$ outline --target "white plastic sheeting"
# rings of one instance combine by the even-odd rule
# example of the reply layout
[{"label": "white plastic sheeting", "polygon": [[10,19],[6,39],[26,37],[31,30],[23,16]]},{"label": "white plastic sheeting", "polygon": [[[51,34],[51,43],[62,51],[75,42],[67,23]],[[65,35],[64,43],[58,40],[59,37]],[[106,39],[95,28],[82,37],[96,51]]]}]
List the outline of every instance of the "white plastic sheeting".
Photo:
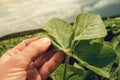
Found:
[{"label": "white plastic sheeting", "polygon": [[68,21],[69,22],[73,22],[74,19],[76,14],[80,12],[85,12],[98,13],[102,15],[103,16],[107,16],[116,15],[120,14],[120,0],[0,0],[0,37],[1,37],[8,34],[18,32],[35,29],[37,29],[39,28],[49,20],[52,18],[58,17],[56,18],[61,18]]}]

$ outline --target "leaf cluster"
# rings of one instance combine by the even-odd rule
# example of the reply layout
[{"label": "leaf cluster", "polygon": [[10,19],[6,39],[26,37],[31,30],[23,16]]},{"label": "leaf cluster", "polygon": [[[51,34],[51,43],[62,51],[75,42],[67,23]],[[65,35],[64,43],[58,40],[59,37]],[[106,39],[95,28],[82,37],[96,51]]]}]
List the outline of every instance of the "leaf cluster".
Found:
[{"label": "leaf cluster", "polygon": [[[103,22],[100,16],[96,14],[89,14],[81,13],[77,15],[73,26],[66,22],[60,19],[56,18],[55,18],[51,20],[45,25],[43,26],[43,30],[45,30],[47,35],[51,40],[55,50],[60,50],[64,51],[67,57],[66,56],[65,66],[63,67],[65,71],[58,71],[63,69],[60,69],[56,70],[53,76],[51,75],[55,80],[72,80],[72,76],[73,78],[75,76],[77,80],[88,80],[88,75],[90,76],[90,72],[94,73],[92,75],[94,74],[98,80],[101,79],[111,79],[112,71],[112,66],[116,58],[116,52],[114,48],[110,45],[105,43],[104,41],[104,37],[107,35],[107,31]],[[72,73],[75,75],[69,74],[68,76],[68,72],[67,67],[70,66],[74,69],[79,69],[72,65],[67,65],[69,61],[69,58],[72,58],[76,60],[77,61],[72,64],[76,63],[77,65],[78,66],[83,68],[77,71],[81,73],[84,72],[84,75],[80,75],[74,72]],[[59,72],[63,72],[63,76],[62,74],[60,78]]]}]

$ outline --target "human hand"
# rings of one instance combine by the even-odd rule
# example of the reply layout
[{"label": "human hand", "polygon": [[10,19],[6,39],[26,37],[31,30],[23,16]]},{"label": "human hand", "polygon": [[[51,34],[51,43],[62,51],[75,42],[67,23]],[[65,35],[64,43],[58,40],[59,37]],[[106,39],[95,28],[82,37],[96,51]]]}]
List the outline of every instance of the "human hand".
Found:
[{"label": "human hand", "polygon": [[[19,44],[5,53],[0,59],[0,80],[46,80],[46,79],[58,66],[62,61],[63,60],[65,56],[63,52],[59,51],[60,52],[47,51],[47,50],[51,44],[51,41],[47,38],[40,38],[42,39],[34,38],[30,38],[32,39],[28,39]],[[34,62],[33,60],[34,58]]]}]

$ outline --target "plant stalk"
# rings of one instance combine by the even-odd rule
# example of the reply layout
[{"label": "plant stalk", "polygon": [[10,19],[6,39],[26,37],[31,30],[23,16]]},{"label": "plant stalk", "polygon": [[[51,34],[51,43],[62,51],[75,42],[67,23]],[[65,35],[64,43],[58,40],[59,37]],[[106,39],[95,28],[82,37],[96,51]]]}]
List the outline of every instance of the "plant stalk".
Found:
[{"label": "plant stalk", "polygon": [[66,79],[67,67],[69,63],[70,57],[70,55],[68,55],[73,53],[71,53],[74,46],[75,40],[73,39],[71,43],[70,50],[70,51],[66,53],[70,53],[67,55],[66,54],[65,64],[63,76],[63,80],[67,80]]},{"label": "plant stalk", "polygon": [[67,67],[67,66],[69,63],[70,56],[66,56],[65,63],[64,71],[63,76],[63,80],[67,80],[66,79]]},{"label": "plant stalk", "polygon": [[109,79],[112,80],[115,75],[120,69],[120,63],[114,72],[110,77]]}]

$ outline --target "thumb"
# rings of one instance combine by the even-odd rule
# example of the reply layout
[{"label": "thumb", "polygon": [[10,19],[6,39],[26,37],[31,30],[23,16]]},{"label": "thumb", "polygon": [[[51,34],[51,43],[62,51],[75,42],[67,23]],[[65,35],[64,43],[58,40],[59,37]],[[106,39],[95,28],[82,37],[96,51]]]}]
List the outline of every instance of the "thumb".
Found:
[{"label": "thumb", "polygon": [[50,45],[51,43],[50,39],[46,38],[42,38],[38,40],[31,43],[23,50],[15,57],[22,57],[23,59],[28,61],[29,62],[37,55],[39,54],[40,55],[46,51]]}]

